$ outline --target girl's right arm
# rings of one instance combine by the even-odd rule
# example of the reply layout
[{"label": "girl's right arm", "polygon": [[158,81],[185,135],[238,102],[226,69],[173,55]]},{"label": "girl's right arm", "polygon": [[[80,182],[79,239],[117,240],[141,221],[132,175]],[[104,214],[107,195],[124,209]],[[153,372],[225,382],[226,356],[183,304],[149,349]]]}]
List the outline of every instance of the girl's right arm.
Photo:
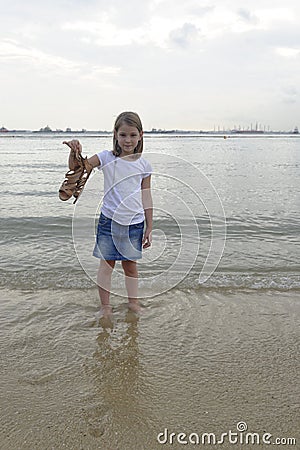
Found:
[{"label": "girl's right arm", "polygon": [[[82,148],[81,143],[77,140],[73,139],[75,140],[69,141],[64,141],[63,143],[67,145],[71,150],[69,157],[68,163],[70,171],[71,170],[76,170],[77,167],[79,167],[78,160],[78,155],[82,153]],[[96,155],[91,156],[93,157],[88,158],[88,162],[93,166],[93,168],[100,166],[100,162],[98,156]]]},{"label": "girl's right arm", "polygon": [[92,156],[93,157],[88,158],[88,162],[93,166],[93,168],[100,166],[100,162],[98,157],[96,154]]}]

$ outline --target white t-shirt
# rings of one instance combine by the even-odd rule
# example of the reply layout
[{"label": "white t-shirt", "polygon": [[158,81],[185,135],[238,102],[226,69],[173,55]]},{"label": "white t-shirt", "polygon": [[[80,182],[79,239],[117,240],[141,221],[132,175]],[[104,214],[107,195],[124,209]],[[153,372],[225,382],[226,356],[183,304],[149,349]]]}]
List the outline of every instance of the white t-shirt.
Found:
[{"label": "white t-shirt", "polygon": [[141,188],[142,179],[148,176],[152,173],[152,168],[149,162],[142,157],[135,160],[117,157],[110,151],[105,150],[97,154],[100,163],[99,170],[102,170],[104,175],[104,196],[102,209],[102,213],[107,217],[123,225],[135,224],[143,221],[145,217],[142,203]]}]

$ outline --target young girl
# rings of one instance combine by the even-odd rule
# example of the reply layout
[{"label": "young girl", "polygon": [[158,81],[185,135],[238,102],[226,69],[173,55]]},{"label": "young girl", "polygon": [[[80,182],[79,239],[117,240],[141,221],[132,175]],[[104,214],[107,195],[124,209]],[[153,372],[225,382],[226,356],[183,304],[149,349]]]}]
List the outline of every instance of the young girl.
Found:
[{"label": "young girl", "polygon": [[[121,261],[125,276],[125,283],[128,296],[129,308],[135,312],[140,312],[140,306],[138,300],[138,279],[137,260],[142,257],[142,248],[148,248],[151,244],[152,220],[153,211],[150,185],[152,169],[150,164],[141,156],[143,149],[143,132],[141,120],[137,114],[132,112],[122,112],[115,121],[113,136],[113,151],[106,150],[96,154],[88,159],[89,164],[102,170],[104,174],[104,196],[97,231],[97,235],[93,255],[100,259],[97,280],[101,306],[100,315],[107,318],[111,315],[112,311],[109,300],[110,294],[112,272],[117,260]],[[66,143],[72,150],[69,160],[69,170],[75,170],[72,155],[80,153],[82,149],[78,139]],[[144,232],[144,221],[146,226]]]}]

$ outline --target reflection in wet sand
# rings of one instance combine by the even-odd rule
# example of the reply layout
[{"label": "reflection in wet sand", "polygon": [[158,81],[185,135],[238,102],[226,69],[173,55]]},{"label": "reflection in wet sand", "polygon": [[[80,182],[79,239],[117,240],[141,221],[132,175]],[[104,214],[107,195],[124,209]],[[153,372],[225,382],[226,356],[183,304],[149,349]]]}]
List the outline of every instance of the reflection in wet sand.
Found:
[{"label": "reflection in wet sand", "polygon": [[[143,404],[141,384],[146,377],[140,361],[141,357],[138,344],[139,336],[139,318],[133,312],[128,312],[124,321],[118,321],[110,324],[107,320],[101,320],[102,327],[96,338],[97,347],[93,355],[92,365],[87,369],[93,382],[93,396],[90,404],[86,409],[86,419],[89,433],[96,437],[102,437],[101,442],[108,450],[112,444],[112,449],[119,444],[121,448],[133,448],[134,441],[139,449],[142,437],[146,435],[150,418],[147,406]],[[128,447],[123,445],[128,440]]]}]

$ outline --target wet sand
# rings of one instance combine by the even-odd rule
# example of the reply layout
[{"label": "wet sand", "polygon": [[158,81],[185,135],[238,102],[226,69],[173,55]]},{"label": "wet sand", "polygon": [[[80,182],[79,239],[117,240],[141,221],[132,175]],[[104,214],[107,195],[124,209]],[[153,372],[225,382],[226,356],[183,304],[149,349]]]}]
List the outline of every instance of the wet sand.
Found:
[{"label": "wet sand", "polygon": [[[1,426],[0,445],[3,450],[61,449],[152,450],[163,448],[196,448],[193,444],[181,444],[176,440],[178,433],[192,434],[215,433],[218,438],[230,430],[237,432],[237,422],[247,422],[248,432],[261,434],[270,433],[272,439],[293,437],[300,442],[299,429],[299,347],[300,291],[240,291],[199,289],[183,291],[176,289],[166,294],[143,302],[145,308],[142,317],[138,319],[128,311],[124,299],[113,298],[114,314],[113,324],[97,323],[95,317],[98,307],[97,290],[18,291],[0,290],[0,334],[2,363],[0,367],[1,411]],[[225,440],[225,444],[211,448],[267,448],[267,445],[234,445]],[[162,442],[166,435],[168,442],[173,431],[173,444],[160,444],[156,438],[160,432]],[[285,444],[276,448],[297,448]]]}]

